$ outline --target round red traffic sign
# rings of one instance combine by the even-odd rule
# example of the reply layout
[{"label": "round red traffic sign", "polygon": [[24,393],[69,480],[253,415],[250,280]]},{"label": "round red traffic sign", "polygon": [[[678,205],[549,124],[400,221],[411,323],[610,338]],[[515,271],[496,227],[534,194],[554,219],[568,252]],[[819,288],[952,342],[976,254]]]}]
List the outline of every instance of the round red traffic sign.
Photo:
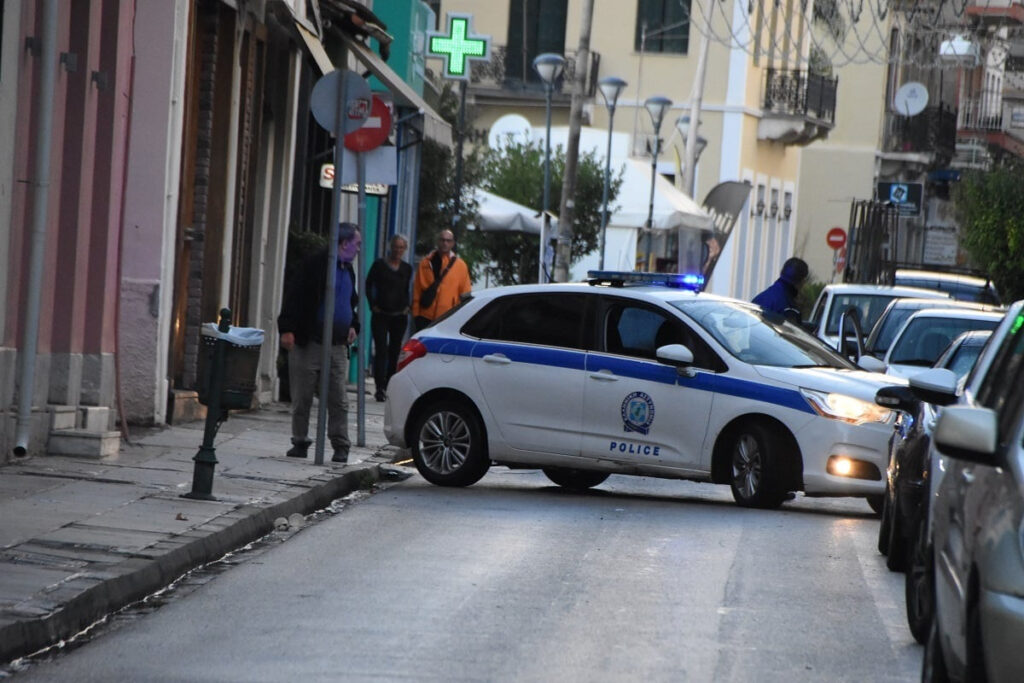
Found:
[{"label": "round red traffic sign", "polygon": [[833,227],[828,231],[826,239],[829,246],[834,249],[839,249],[845,246],[847,237],[846,231],[839,227]]},{"label": "round red traffic sign", "polygon": [[361,127],[345,135],[344,144],[347,149],[358,152],[365,152],[376,148],[385,142],[390,134],[392,123],[392,118],[390,108],[383,98],[374,93],[372,100],[369,115]]}]

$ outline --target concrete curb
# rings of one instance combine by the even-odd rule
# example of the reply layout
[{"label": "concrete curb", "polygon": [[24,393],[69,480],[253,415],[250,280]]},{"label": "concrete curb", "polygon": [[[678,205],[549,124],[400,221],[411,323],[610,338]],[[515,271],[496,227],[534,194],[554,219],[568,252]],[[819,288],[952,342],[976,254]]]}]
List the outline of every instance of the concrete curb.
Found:
[{"label": "concrete curb", "polygon": [[24,619],[0,626],[0,662],[6,663],[56,644],[73,636],[105,616],[166,587],[185,573],[258,539],[272,531],[275,519],[297,513],[305,515],[326,507],[334,500],[381,480],[381,462],[377,460],[336,475],[321,474],[306,481],[325,480],[291,498],[268,507],[243,505],[183,534],[168,537],[135,556],[99,572],[83,572],[53,591],[51,609],[44,614],[26,614]]}]

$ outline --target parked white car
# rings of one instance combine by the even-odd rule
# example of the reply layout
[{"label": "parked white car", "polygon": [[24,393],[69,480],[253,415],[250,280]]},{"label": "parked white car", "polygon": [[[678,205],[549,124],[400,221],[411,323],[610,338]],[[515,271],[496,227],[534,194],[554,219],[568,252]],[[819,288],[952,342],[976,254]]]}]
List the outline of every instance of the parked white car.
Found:
[{"label": "parked white car", "polygon": [[895,299],[903,297],[949,299],[949,295],[940,291],[910,287],[844,283],[826,285],[821,292],[814,306],[807,326],[813,334],[834,348],[838,348],[838,337],[840,318],[848,309],[853,308],[857,313],[862,333],[866,336],[889,303]]},{"label": "parked white car", "polygon": [[[994,329],[1004,317],[1003,312],[956,308],[930,308],[914,312],[897,332],[882,361],[887,374],[905,378],[931,367],[951,342],[963,332]],[[860,362],[866,367],[875,368],[864,359]]]},{"label": "parked white car", "polygon": [[748,303],[670,286],[679,276],[604,272],[586,283],[517,286],[474,292],[467,301],[408,341],[389,385],[384,430],[391,444],[409,448],[422,477],[438,485],[466,486],[482,478],[492,464],[539,467],[558,485],[582,489],[600,484],[612,473],[729,483],[735,500],[743,506],[776,507],[796,491],[828,496],[864,496],[879,506],[885,488],[883,477],[894,413],[874,403],[875,392],[894,378],[864,371],[829,349],[801,328]]}]

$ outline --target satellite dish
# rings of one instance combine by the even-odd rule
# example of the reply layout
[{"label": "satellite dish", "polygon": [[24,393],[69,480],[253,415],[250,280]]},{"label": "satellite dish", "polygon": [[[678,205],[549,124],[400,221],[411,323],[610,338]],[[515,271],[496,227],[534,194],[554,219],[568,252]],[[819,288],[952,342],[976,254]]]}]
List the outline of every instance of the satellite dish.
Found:
[{"label": "satellite dish", "polygon": [[494,149],[499,149],[505,146],[509,141],[526,143],[532,140],[532,127],[530,123],[524,116],[517,114],[507,114],[498,118],[491,127],[488,136],[488,145]]},{"label": "satellite dish", "polygon": [[929,97],[927,89],[921,82],[907,82],[900,87],[896,92],[893,98],[893,108],[896,113],[904,116],[911,117],[920,113],[927,106]]}]

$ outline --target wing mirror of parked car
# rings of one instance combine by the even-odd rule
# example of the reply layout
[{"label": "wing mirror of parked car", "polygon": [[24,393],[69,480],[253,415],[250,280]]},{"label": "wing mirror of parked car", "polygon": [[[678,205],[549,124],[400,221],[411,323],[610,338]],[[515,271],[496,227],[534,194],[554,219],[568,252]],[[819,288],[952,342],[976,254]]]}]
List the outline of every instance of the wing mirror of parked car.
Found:
[{"label": "wing mirror of parked car", "polygon": [[996,449],[998,430],[998,416],[992,409],[981,407],[952,405],[945,408],[939,416],[934,433],[935,444],[940,452],[954,458],[987,465],[996,465]]},{"label": "wing mirror of parked car", "polygon": [[913,414],[917,411],[920,401],[913,393],[909,387],[902,385],[895,385],[881,388],[876,392],[875,401],[880,406]]},{"label": "wing mirror of parked car", "polygon": [[859,357],[857,361],[858,365],[863,369],[872,372],[881,373],[885,373],[887,366],[883,361],[869,354],[866,354]]},{"label": "wing mirror of parked car", "polygon": [[957,375],[951,370],[944,368],[932,368],[909,377],[908,381],[910,389],[918,399],[939,406],[947,406],[956,402],[958,395],[957,389],[958,383]]},{"label": "wing mirror of parked car", "polygon": [[670,344],[657,348],[656,356],[659,361],[675,366],[679,369],[680,373],[688,376],[692,376],[692,369],[688,366],[692,365],[694,359],[692,351],[684,345],[680,344]]}]

